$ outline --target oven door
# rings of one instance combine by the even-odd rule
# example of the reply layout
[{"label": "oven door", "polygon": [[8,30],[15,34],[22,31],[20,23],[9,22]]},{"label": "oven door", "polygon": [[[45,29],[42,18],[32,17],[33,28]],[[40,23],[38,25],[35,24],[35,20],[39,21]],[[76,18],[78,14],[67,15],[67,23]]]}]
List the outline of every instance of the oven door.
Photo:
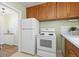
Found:
[{"label": "oven door", "polygon": [[46,36],[42,36],[40,35],[37,40],[37,49],[48,51],[52,52],[56,52],[56,38],[54,37]]}]

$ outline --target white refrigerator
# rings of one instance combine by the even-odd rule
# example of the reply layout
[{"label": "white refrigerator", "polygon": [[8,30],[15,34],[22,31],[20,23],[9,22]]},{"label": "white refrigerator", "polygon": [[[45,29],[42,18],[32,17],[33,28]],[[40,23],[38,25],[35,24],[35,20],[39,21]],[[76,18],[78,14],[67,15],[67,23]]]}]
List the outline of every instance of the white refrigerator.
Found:
[{"label": "white refrigerator", "polygon": [[33,54],[34,56],[36,49],[36,38],[38,34],[39,36],[39,21],[37,19],[33,18],[26,18],[28,19],[23,19],[21,22],[21,52],[25,52],[31,54]]}]

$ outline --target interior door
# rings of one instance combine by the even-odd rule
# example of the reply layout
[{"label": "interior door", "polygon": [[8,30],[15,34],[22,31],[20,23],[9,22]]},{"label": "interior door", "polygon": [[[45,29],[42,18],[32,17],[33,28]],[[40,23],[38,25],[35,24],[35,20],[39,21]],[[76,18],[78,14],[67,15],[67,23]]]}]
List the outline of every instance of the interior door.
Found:
[{"label": "interior door", "polygon": [[31,53],[29,54],[34,54],[35,52],[35,40],[32,33],[32,30],[28,29],[30,30],[22,30],[22,52]]}]

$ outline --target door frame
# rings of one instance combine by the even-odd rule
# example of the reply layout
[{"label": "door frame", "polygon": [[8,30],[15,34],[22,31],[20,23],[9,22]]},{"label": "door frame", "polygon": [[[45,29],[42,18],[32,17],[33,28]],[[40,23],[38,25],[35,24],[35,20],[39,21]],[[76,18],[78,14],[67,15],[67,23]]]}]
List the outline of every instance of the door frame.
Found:
[{"label": "door frame", "polygon": [[20,26],[21,22],[20,22],[22,19],[22,11],[11,5],[5,2],[0,2],[0,4],[13,10],[18,13],[18,51],[21,52],[21,33]]}]

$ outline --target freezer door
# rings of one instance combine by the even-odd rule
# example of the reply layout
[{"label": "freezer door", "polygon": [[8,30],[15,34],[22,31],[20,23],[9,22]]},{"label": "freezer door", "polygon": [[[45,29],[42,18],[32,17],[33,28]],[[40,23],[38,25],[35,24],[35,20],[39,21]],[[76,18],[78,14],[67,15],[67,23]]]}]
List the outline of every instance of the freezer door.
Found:
[{"label": "freezer door", "polygon": [[31,54],[35,54],[35,38],[32,33],[32,30],[22,30],[22,52],[30,53]]},{"label": "freezer door", "polygon": [[32,21],[28,20],[22,20],[21,28],[32,28]]}]

